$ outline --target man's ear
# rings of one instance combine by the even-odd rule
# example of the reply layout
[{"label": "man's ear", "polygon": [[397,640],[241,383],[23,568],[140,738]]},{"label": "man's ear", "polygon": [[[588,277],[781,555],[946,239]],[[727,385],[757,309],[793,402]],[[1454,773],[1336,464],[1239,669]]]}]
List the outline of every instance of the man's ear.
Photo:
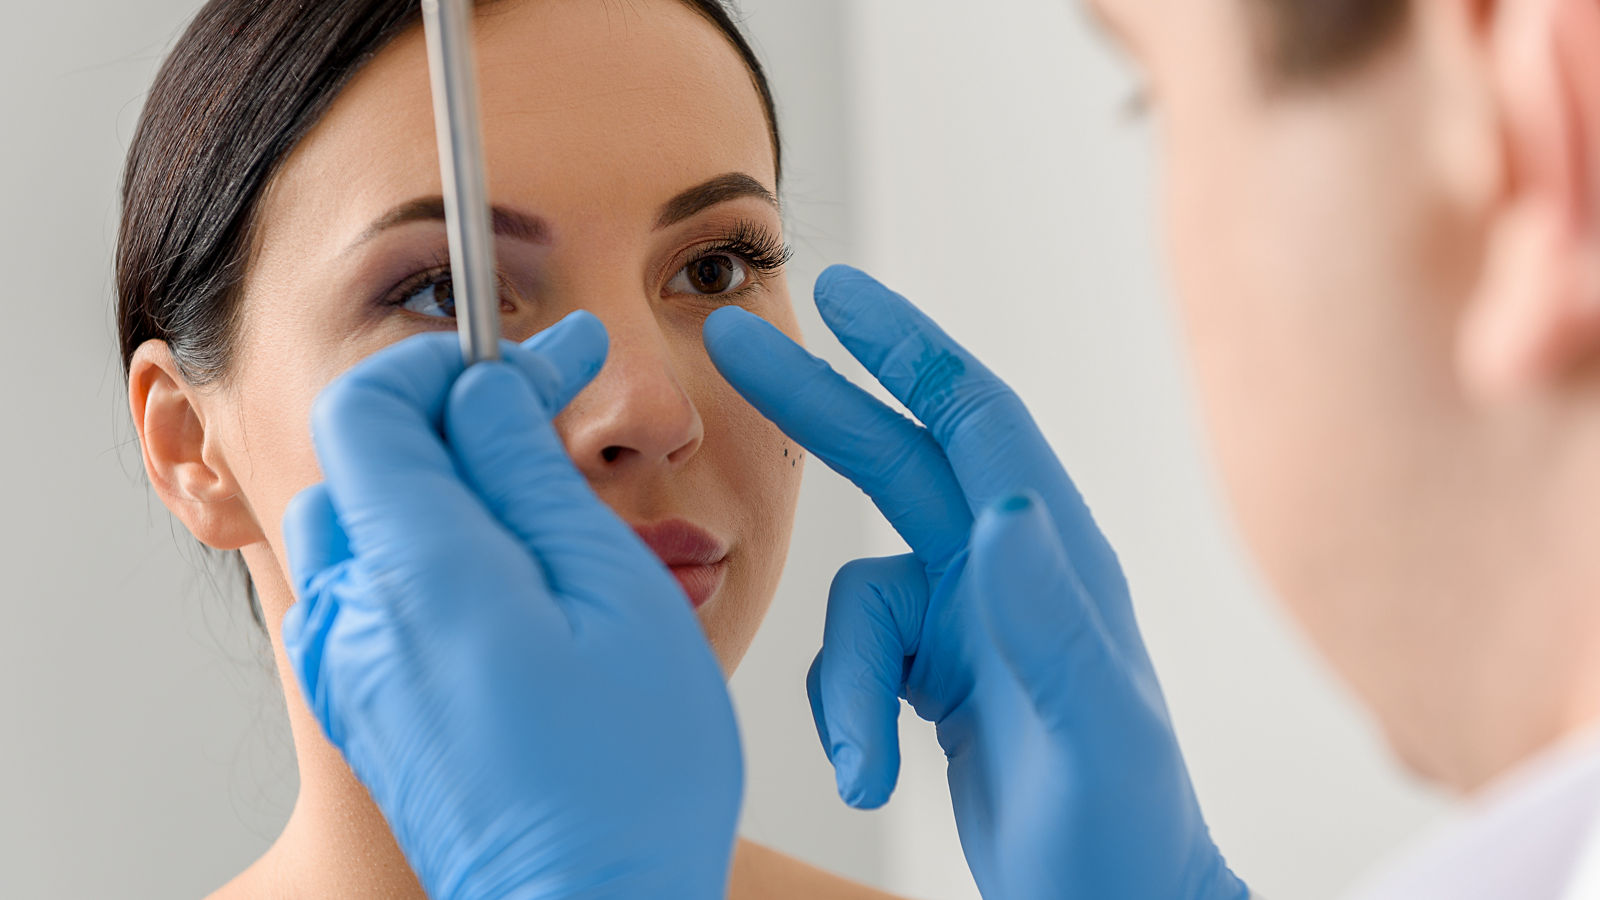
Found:
[{"label": "man's ear", "polygon": [[1459,358],[1466,384],[1485,397],[1503,397],[1542,389],[1600,362],[1600,0],[1472,0],[1486,18],[1489,60],[1499,108],[1506,164],[1501,201],[1491,215],[1480,279],[1463,324]]},{"label": "man's ear", "polygon": [[222,550],[238,549],[262,539],[262,532],[222,456],[217,434],[208,431],[198,391],[183,376],[166,343],[151,339],[138,347],[131,362],[128,388],[130,407],[148,477],[167,508],[204,544]]}]

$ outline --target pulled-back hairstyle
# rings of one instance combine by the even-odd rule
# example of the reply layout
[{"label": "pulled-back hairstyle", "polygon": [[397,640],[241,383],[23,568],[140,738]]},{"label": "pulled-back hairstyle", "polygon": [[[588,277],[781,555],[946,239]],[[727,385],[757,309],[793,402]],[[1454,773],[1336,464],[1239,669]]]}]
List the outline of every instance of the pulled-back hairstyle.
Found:
[{"label": "pulled-back hairstyle", "polygon": [[[198,385],[215,381],[226,373],[237,323],[239,292],[250,258],[255,213],[266,187],[284,160],[363,65],[421,18],[419,0],[211,0],[200,10],[163,65],[145,104],[126,162],[116,263],[117,317],[124,376],[139,345],[150,339],[165,340],[185,378]],[[744,59],[766,111],[777,157],[779,144],[774,106],[763,68],[723,0],[681,0],[720,30]]]},{"label": "pulled-back hairstyle", "polygon": [[[219,381],[227,375],[237,330],[241,289],[252,254],[256,213],[264,193],[280,166],[361,67],[422,18],[417,0],[210,0],[198,13],[162,65],[145,104],[126,161],[115,269],[120,354],[125,379],[136,350],[149,339],[164,340],[184,378],[196,386]],[[780,172],[781,154],[774,105],[763,68],[735,22],[726,0],[680,0],[721,31],[745,62],[765,110]],[[256,621],[263,618],[247,572],[240,566]]]},{"label": "pulled-back hairstyle", "polygon": [[1268,67],[1273,76],[1291,83],[1310,81],[1346,71],[1366,61],[1400,30],[1410,11],[1410,0],[1245,0],[1262,24],[1264,49]]}]

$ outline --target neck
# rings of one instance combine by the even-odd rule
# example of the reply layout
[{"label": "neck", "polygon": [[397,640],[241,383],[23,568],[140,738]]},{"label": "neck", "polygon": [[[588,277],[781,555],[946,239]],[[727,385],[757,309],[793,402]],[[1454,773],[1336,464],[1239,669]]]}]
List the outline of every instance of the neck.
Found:
[{"label": "neck", "polygon": [[1543,462],[1544,484],[1506,492],[1497,512],[1484,524],[1496,549],[1475,566],[1464,560],[1458,565],[1476,581],[1449,595],[1454,603],[1479,593],[1479,600],[1453,612],[1477,621],[1475,637],[1450,651],[1465,658],[1452,682],[1438,687],[1457,694],[1453,702],[1464,728],[1449,737],[1461,754],[1448,781],[1461,792],[1475,793],[1571,737],[1600,725],[1600,554],[1594,545],[1595,501],[1600,499],[1600,471],[1592,462],[1600,445],[1600,430],[1589,440],[1571,442],[1583,450],[1554,455]]},{"label": "neck", "polygon": [[285,700],[295,749],[300,783],[296,802],[287,824],[270,850],[235,883],[264,888],[246,891],[243,895],[338,897],[354,900],[426,900],[426,895],[401,852],[384,817],[309,710],[282,647],[279,622],[294,599],[270,549],[263,543],[244,549],[269,624],[276,667]]},{"label": "neck", "polygon": [[281,649],[274,648],[287,704],[300,778],[300,788],[291,817],[269,855],[277,856],[276,870],[286,886],[291,880],[298,895],[352,898],[387,898],[425,900],[424,892],[400,850],[383,815],[336,748],[329,743],[305,702]]}]

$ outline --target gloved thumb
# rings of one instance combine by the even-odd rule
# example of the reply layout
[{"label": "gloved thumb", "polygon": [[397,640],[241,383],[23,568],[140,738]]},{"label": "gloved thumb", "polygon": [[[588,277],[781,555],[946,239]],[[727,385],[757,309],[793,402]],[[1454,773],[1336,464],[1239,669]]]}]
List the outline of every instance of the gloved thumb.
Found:
[{"label": "gloved thumb", "polygon": [[823,646],[808,677],[807,686],[820,739],[835,770],[837,788],[842,799],[854,808],[874,809],[887,802],[897,782],[900,763],[897,723],[908,654],[915,648],[929,598],[924,566],[912,555],[888,558],[855,560],[838,572],[830,589]]},{"label": "gloved thumb", "polygon": [[460,473],[492,515],[539,561],[551,592],[563,601],[584,601],[597,607],[630,608],[637,615],[654,596],[670,596],[687,609],[679,591],[636,591],[639,577],[657,577],[670,588],[671,577],[635,534],[595,494],[567,452],[552,422],[552,412],[529,379],[505,364],[487,363],[470,367],[454,384],[445,413],[445,432]]},{"label": "gloved thumb", "polygon": [[1119,703],[1129,683],[1098,614],[1073,568],[1043,501],[1031,491],[1005,499],[982,512],[973,533],[970,564],[988,633],[1046,727],[1069,730],[1080,713],[1078,703]]},{"label": "gloved thumb", "polygon": [[284,518],[283,533],[294,581],[296,600],[282,619],[281,632],[285,651],[308,705],[336,747],[343,745],[342,728],[335,718],[330,691],[324,681],[324,658],[333,625],[340,613],[335,581],[342,573],[342,564],[351,558],[348,540],[340,526],[326,486],[320,483],[301,492],[290,503]]}]

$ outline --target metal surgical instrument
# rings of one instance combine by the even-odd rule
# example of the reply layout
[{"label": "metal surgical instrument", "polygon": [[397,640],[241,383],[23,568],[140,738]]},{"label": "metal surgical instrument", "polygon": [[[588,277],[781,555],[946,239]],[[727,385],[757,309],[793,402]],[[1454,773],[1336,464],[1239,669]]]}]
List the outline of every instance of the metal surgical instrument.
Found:
[{"label": "metal surgical instrument", "polygon": [[492,222],[488,198],[471,27],[471,0],[421,0],[433,97],[447,227],[453,291],[464,360],[468,366],[482,361],[499,359],[500,304]]}]

